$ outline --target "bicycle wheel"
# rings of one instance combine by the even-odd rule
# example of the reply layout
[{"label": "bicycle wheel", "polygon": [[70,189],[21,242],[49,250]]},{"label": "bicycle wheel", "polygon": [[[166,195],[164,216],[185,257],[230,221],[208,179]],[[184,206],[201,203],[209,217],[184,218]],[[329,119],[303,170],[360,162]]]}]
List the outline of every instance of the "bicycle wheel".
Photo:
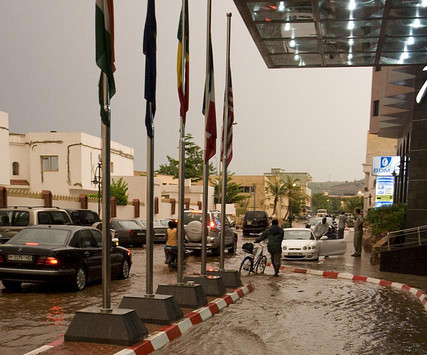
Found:
[{"label": "bicycle wheel", "polygon": [[239,274],[243,275],[241,276],[246,276],[250,274],[250,273],[253,269],[253,260],[250,256],[246,256],[243,260],[240,266],[239,270]]},{"label": "bicycle wheel", "polygon": [[260,274],[264,273],[267,263],[267,258],[266,256],[262,256],[262,257],[258,264],[256,268],[256,273],[260,273]]}]

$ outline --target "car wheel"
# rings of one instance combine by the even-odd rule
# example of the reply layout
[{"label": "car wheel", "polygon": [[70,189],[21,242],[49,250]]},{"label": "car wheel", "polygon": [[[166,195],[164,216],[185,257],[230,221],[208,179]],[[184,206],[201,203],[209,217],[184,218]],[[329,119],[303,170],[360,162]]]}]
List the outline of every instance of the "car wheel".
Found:
[{"label": "car wheel", "polygon": [[8,290],[15,291],[17,291],[21,289],[22,282],[18,281],[2,280],[2,283],[4,287]]},{"label": "car wheel", "polygon": [[120,275],[120,279],[127,279],[129,277],[130,273],[130,267],[129,262],[127,258],[126,257],[123,261],[121,268]]},{"label": "car wheel", "polygon": [[80,266],[77,270],[75,276],[74,284],[74,288],[78,291],[81,291],[85,289],[87,281],[87,275],[84,267],[82,266]]}]

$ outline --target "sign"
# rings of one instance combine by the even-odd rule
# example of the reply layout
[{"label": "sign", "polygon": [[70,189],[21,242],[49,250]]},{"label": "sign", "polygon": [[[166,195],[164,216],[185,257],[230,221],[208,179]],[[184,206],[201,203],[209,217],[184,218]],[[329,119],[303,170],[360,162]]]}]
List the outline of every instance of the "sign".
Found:
[{"label": "sign", "polygon": [[377,176],[393,176],[393,171],[397,175],[399,175],[400,163],[400,156],[374,156],[373,158],[372,171],[372,175]]},{"label": "sign", "polygon": [[376,180],[376,189],[375,208],[376,208],[393,204],[394,182],[394,176],[378,176]]}]

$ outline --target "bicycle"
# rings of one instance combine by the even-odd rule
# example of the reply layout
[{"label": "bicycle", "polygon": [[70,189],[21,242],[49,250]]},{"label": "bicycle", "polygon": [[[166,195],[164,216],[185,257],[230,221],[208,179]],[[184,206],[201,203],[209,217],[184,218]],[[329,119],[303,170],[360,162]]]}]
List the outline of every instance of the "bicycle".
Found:
[{"label": "bicycle", "polygon": [[[263,254],[264,248],[263,244],[258,247],[254,247],[253,243],[245,243],[242,247],[243,251],[251,255],[245,256],[240,265],[239,272],[242,276],[248,276],[251,272],[255,274],[260,273],[260,274],[264,273],[267,263],[267,257]],[[259,248],[261,249],[257,256]],[[256,260],[255,258],[256,255]]]}]

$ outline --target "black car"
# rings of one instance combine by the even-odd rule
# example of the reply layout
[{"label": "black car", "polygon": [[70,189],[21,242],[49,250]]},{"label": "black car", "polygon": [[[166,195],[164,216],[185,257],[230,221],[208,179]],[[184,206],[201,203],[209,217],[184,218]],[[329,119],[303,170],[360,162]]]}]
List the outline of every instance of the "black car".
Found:
[{"label": "black car", "polygon": [[[155,219],[153,222],[154,242],[162,242],[166,243],[167,239],[166,230],[167,232],[168,227],[163,225],[160,221]],[[142,219],[135,219],[136,223],[143,229],[144,229],[146,233],[147,226],[147,221]]]},{"label": "black car", "polygon": [[95,212],[91,210],[87,209],[66,209],[72,220],[75,225],[88,226],[92,226],[93,224],[101,221],[99,215]]},{"label": "black car", "polygon": [[121,219],[113,218],[111,222],[111,226],[116,232],[116,236],[119,240],[119,245],[126,245],[141,246],[146,243],[146,230],[141,227],[135,220],[129,219]]},{"label": "black car", "polygon": [[[0,278],[6,289],[19,289],[22,283],[56,283],[72,285],[75,290],[80,291],[86,287],[87,283],[102,279],[102,239],[101,232],[95,228],[68,225],[64,226],[40,225],[26,228],[4,244],[0,245]],[[112,277],[124,279],[129,277],[129,273],[132,261],[130,251],[120,246],[113,246],[111,252],[111,273]]]},{"label": "black car", "polygon": [[244,218],[243,225],[243,236],[248,236],[252,233],[259,233],[263,232],[267,229],[268,225],[268,217],[266,211],[259,211],[253,210],[255,211],[246,211]]}]

